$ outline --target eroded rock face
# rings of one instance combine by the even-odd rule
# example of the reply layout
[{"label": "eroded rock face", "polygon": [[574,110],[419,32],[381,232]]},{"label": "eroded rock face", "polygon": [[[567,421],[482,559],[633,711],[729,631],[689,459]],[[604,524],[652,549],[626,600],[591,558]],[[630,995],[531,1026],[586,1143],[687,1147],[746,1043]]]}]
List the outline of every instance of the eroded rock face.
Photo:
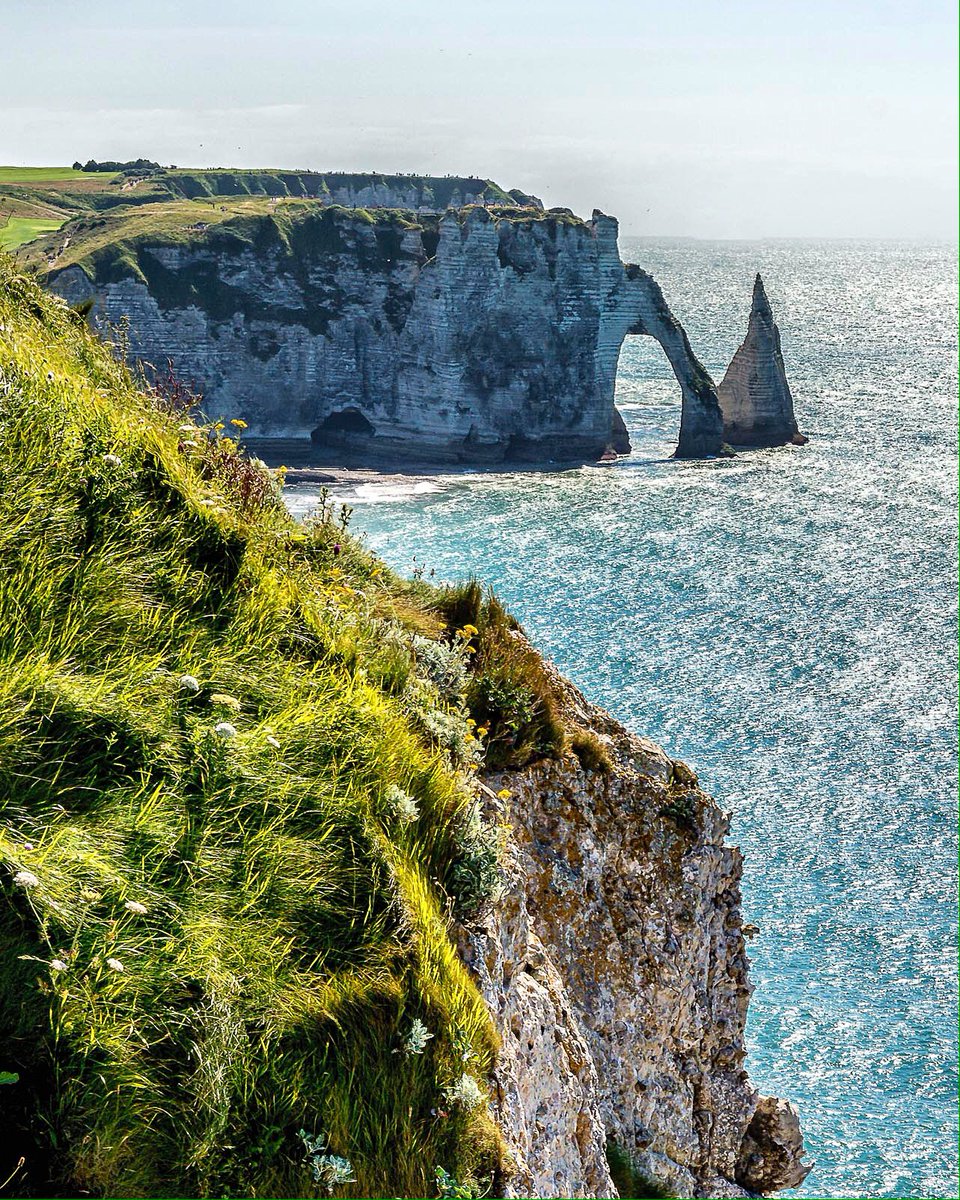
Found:
[{"label": "eroded rock face", "polygon": [[560,211],[518,210],[512,217],[477,206],[403,220],[317,205],[282,227],[270,214],[195,229],[182,239],[140,240],[50,276],[51,286],[73,303],[94,295],[98,319],[114,323],[128,315],[131,356],[162,367],[169,358],[177,374],[203,391],[208,416],[246,420],[250,437],[312,439],[327,461],[394,462],[398,459],[444,462],[587,461],[630,449],[626,431],[613,403],[619,348],[627,334],[649,335],[661,344],[680,384],[682,399],[679,457],[719,453],[723,424],[715,387],[650,275],[619,260],[616,220],[597,212],[588,223]]},{"label": "eroded rock face", "polygon": [[739,908],[740,852],[724,843],[729,821],[697,785],[693,774],[652,743],[631,735],[566,684],[573,719],[598,733],[614,762],[610,773],[584,770],[576,760],[544,763],[489,779],[489,816],[510,826],[506,895],[479,928],[463,934],[463,951],[493,1012],[503,1042],[495,1081],[498,1116],[518,1165],[508,1193],[519,1196],[616,1197],[604,1147],[609,1138],[657,1188],[630,1194],[713,1197],[750,1195],[793,1186],[807,1173],[796,1112],[783,1101],[757,1095],[745,1070],[744,1024],[751,990]]},{"label": "eroded rock face", "polygon": [[807,439],[800,434],[794,413],[793,401],[783,362],[779,332],[759,273],[755,281],[747,335],[728,367],[718,393],[723,416],[725,441],[734,446],[771,446],[789,443],[804,444]]},{"label": "eroded rock face", "polygon": [[740,1150],[736,1172],[738,1182],[752,1191],[763,1194],[775,1188],[798,1187],[812,1168],[802,1164],[803,1142],[798,1113],[793,1105],[776,1097],[761,1096]]}]

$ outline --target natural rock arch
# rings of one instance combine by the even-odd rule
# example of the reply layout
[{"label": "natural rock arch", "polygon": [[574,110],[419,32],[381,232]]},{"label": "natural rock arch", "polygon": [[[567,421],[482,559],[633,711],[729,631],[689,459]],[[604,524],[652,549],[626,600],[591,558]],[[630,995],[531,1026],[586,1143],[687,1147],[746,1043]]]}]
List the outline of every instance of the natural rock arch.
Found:
[{"label": "natural rock arch", "polygon": [[651,336],[662,348],[681,389],[681,418],[676,457],[689,458],[721,454],[723,447],[723,419],[714,382],[693,351],[685,331],[668,306],[661,289],[652,276],[635,264],[622,264],[617,247],[618,225],[615,219],[595,211],[592,222],[598,241],[598,256],[602,265],[606,263],[612,285],[603,302],[597,360],[598,390],[607,395],[613,412],[617,365],[624,338],[629,335]]}]

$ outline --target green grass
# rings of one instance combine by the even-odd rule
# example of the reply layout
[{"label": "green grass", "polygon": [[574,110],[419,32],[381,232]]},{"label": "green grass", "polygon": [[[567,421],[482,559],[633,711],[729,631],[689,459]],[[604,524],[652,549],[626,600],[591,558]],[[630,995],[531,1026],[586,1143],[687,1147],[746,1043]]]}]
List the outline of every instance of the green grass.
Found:
[{"label": "green grass", "polygon": [[[71,225],[71,246],[58,261],[57,270],[77,263],[92,271],[98,265],[138,275],[137,253],[140,243],[165,244],[200,240],[211,229],[227,223],[239,237],[249,236],[251,219],[261,218],[264,223],[289,225],[298,213],[309,215],[319,213],[316,202],[284,200],[281,208],[274,210],[268,198],[244,196],[159,202],[141,205],[123,205],[105,212],[81,214]],[[38,245],[32,259],[36,266],[44,266],[47,245]],[[327,209],[328,213],[362,211]],[[360,219],[369,218],[364,212]]]},{"label": "green grass", "polygon": [[0,226],[0,250],[9,252],[25,244],[33,241],[44,234],[52,232],[58,229],[64,224],[64,220],[22,217],[10,217],[4,225]]},{"label": "green grass", "polygon": [[611,1139],[607,1139],[606,1152],[609,1169],[621,1200],[669,1200],[669,1193],[637,1166],[629,1154]]},{"label": "green grass", "polygon": [[[69,309],[25,279],[0,255],[0,944],[0,1053],[5,1135],[0,1172],[14,1195],[211,1196],[316,1196],[299,1129],[351,1162],[356,1181],[337,1188],[337,1196],[435,1196],[437,1166],[466,1182],[503,1170],[501,1140],[485,1105],[465,1112],[443,1096],[465,1070],[485,1086],[496,1047],[490,1016],[453,947],[448,914],[477,911],[491,864],[473,793],[478,744],[462,702],[463,639],[442,645],[447,611],[435,591],[397,579],[351,538],[331,506],[305,527],[291,522],[269,473],[241,458],[225,430],[199,428],[161,394],[145,392]],[[433,1033],[422,1055],[403,1052],[415,1017]]]},{"label": "green grass", "polygon": [[82,180],[99,180],[106,182],[116,177],[116,174],[76,171],[69,167],[32,167],[0,166],[0,184],[37,184]]},{"label": "green grass", "polygon": [[[508,614],[494,595],[486,594],[475,579],[447,590],[440,602],[451,636],[462,630],[470,656],[471,670],[464,694],[472,718],[483,733],[486,765],[494,769],[521,768],[538,759],[561,757],[567,746],[567,733],[561,712],[561,701],[539,655],[524,638],[515,636],[521,631],[517,621]],[[583,764],[592,769],[598,768],[598,755]]]},{"label": "green grass", "polygon": [[[196,266],[201,275],[193,279],[185,269],[178,280],[151,255],[141,256],[142,247],[194,243],[238,245],[244,243],[261,251],[268,243],[287,256],[290,271],[303,273],[307,292],[311,286],[307,259],[345,251],[339,230],[345,223],[362,223],[376,229],[376,251],[367,240],[351,252],[363,256],[380,255],[382,263],[390,264],[399,254],[404,229],[420,228],[428,254],[435,252],[439,217],[403,209],[363,209],[319,204],[315,198],[281,195],[199,193],[192,198],[167,199],[167,176],[157,182],[147,182],[144,192],[112,193],[110,207],[90,208],[89,197],[75,197],[87,207],[69,223],[70,245],[56,262],[56,271],[78,264],[92,279],[107,280],[131,277],[148,286],[160,305],[174,307],[199,303],[213,312],[227,303],[229,313],[242,298],[208,263]],[[489,210],[502,224],[583,225],[581,220],[568,214],[502,208]],[[321,330],[339,304],[327,279],[305,309],[309,327]],[[54,239],[40,239],[19,259],[27,268],[44,272]],[[204,182],[211,185],[227,172],[202,172]],[[256,296],[252,305],[264,310],[247,316],[270,318]],[[476,206],[458,210],[464,221]]]}]

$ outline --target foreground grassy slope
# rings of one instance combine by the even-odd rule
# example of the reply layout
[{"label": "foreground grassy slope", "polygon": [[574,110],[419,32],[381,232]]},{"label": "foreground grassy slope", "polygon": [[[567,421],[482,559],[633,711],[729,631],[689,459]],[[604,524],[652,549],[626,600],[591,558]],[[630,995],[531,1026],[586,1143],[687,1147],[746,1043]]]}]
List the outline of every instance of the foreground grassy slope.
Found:
[{"label": "foreground grassy slope", "polygon": [[[0,256],[0,974],[0,1088],[5,1134],[0,1173],[12,1195],[215,1196],[434,1195],[437,1167],[463,1181],[490,1178],[501,1166],[499,1140],[483,1099],[495,1043],[491,1022],[447,935],[451,913],[468,918],[490,894],[495,853],[473,799],[478,742],[461,706],[474,628],[459,627],[460,612],[491,618],[474,589],[451,596],[397,580],[350,538],[329,508],[304,528],[290,522],[269,474],[239,457],[223,430],[199,428],[180,411],[177,391],[144,394],[77,316],[22,277]],[[528,695],[522,724],[527,754],[547,749],[537,697]],[[494,708],[513,677],[485,647]]]}]

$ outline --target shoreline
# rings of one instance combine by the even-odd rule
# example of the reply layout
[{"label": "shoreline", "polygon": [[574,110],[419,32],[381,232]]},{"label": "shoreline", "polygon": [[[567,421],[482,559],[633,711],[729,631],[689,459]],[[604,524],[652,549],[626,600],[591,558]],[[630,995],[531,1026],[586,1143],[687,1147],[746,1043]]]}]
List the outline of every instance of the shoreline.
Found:
[{"label": "shoreline", "polygon": [[301,485],[328,486],[332,487],[361,486],[367,484],[399,483],[451,474],[474,473],[468,472],[444,471],[436,467],[424,464],[403,470],[367,467],[360,468],[330,467],[294,467],[285,469],[284,486]]},{"label": "shoreline", "polygon": [[520,474],[531,475],[578,471],[586,467],[606,467],[630,457],[625,455],[589,461],[577,460],[555,461],[507,461],[466,463],[452,460],[444,462],[427,459],[404,458],[398,463],[372,457],[366,462],[351,466],[320,461],[312,444],[306,440],[287,438],[245,438],[241,443],[248,454],[259,458],[271,469],[285,468],[284,485],[347,486],[381,483],[408,483],[413,480],[443,477],[452,478],[486,475]]}]

